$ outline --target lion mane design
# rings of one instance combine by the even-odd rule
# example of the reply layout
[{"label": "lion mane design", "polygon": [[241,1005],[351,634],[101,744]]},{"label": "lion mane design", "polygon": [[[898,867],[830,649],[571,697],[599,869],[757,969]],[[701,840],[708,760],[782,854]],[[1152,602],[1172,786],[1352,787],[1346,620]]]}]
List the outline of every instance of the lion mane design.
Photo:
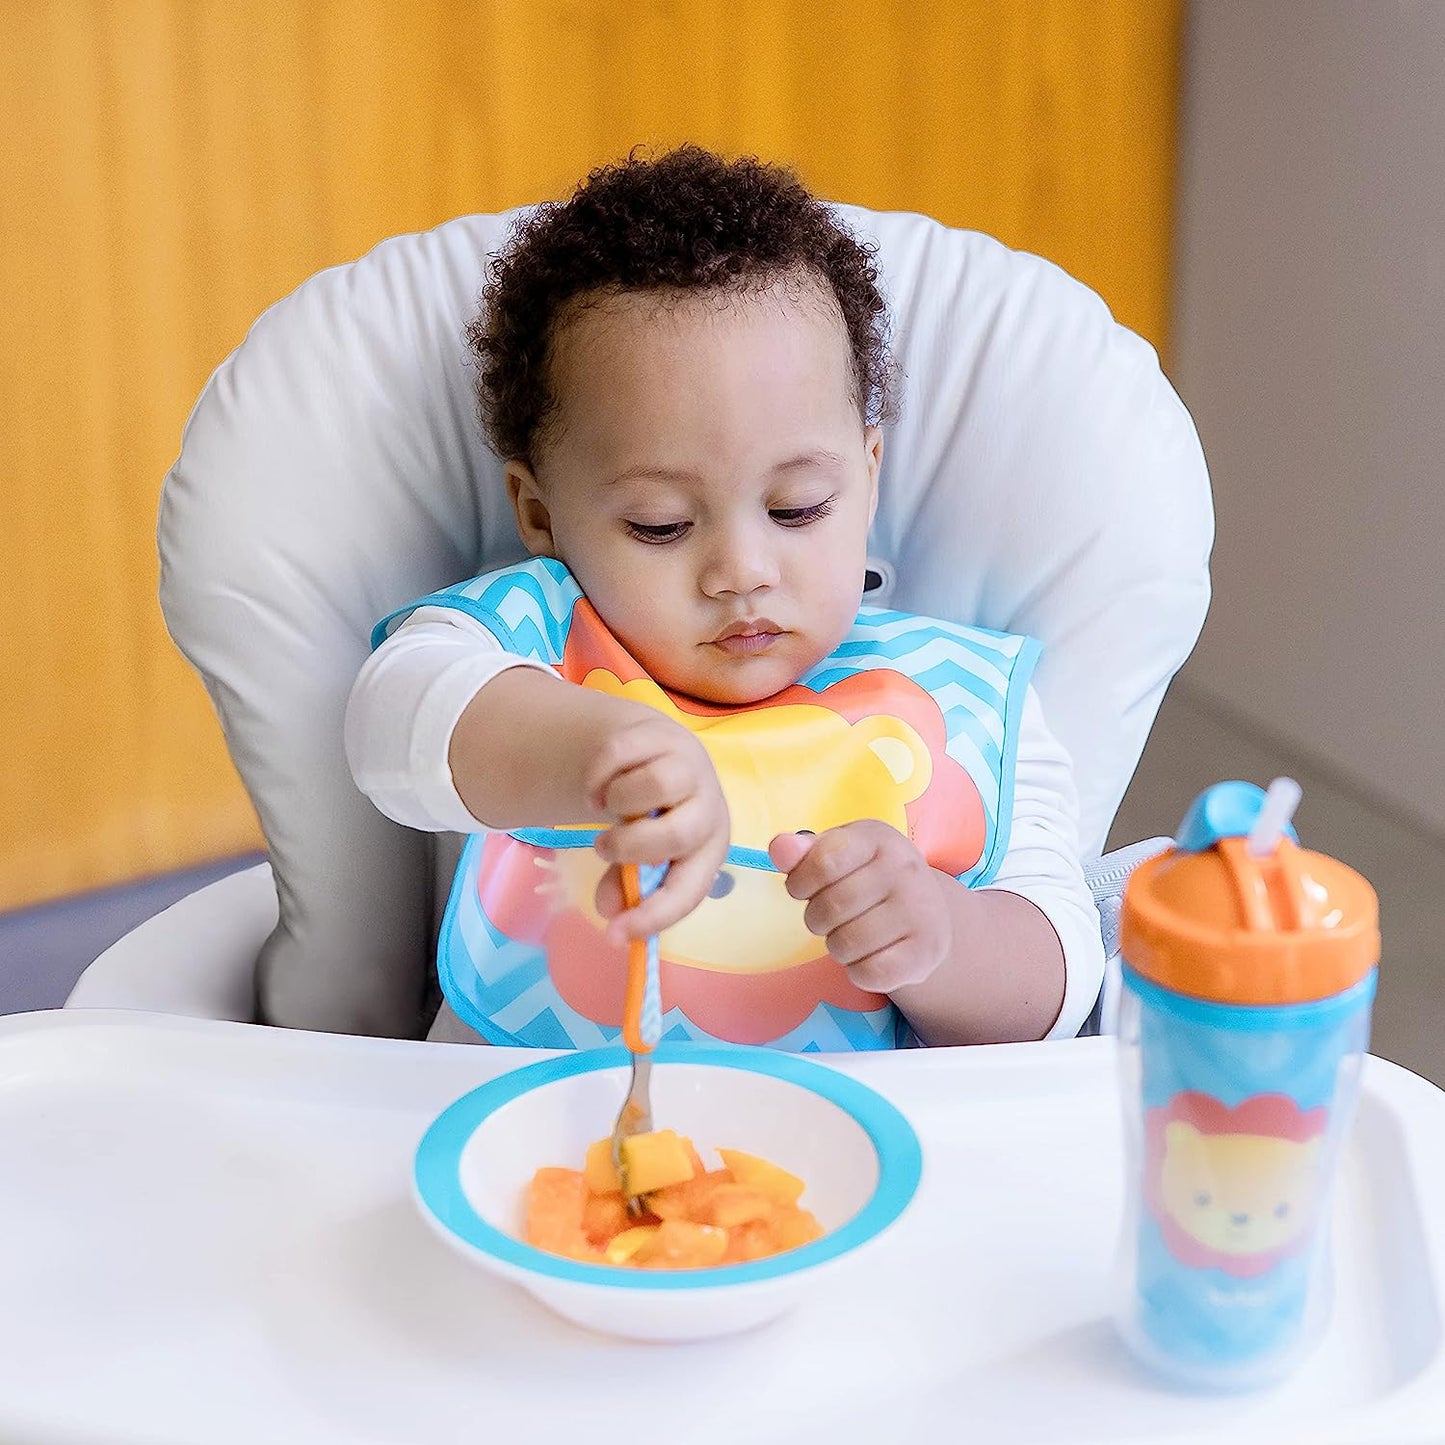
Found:
[{"label": "lion mane design", "polygon": [[1190,1267],[1215,1268],[1240,1279],[1262,1274],[1307,1243],[1320,1192],[1322,1147],[1329,1114],[1323,1106],[1303,1112],[1288,1095],[1258,1095],[1231,1109],[1210,1095],[1186,1091],[1146,1115],[1146,1199],[1171,1254]]}]

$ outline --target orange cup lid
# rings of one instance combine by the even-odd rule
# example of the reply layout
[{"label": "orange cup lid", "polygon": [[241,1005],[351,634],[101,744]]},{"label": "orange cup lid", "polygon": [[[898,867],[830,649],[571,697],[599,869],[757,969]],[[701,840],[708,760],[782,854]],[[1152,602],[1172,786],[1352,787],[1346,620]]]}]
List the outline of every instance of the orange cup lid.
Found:
[{"label": "orange cup lid", "polygon": [[1217,1002],[1266,1005],[1311,1002],[1345,990],[1364,979],[1379,962],[1378,902],[1373,888],[1361,875],[1336,859],[1301,848],[1286,836],[1264,857],[1250,854],[1244,837],[1219,837],[1212,845],[1193,852],[1176,847],[1138,866],[1130,876],[1122,905],[1120,951],[1131,968],[1158,985],[1198,998]]}]

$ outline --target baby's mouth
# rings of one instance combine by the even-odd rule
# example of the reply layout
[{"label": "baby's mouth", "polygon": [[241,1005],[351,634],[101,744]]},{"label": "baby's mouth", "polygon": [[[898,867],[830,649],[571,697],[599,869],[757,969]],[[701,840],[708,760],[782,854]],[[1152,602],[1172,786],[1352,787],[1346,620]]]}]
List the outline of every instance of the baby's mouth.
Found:
[{"label": "baby's mouth", "polygon": [[759,618],[733,624],[713,639],[711,644],[729,655],[743,657],[756,655],[767,651],[783,634],[783,629],[769,619]]}]

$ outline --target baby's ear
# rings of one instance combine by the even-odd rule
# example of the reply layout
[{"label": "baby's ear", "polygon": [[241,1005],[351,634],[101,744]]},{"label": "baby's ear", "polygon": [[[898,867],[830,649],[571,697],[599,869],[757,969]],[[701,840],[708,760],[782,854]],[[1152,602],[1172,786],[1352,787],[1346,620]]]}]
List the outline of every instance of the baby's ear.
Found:
[{"label": "baby's ear", "polygon": [[520,459],[513,458],[505,463],[504,474],[508,495],[513,507],[521,540],[532,556],[556,557],[549,509],[535,475],[530,466]]},{"label": "baby's ear", "polygon": [[852,725],[856,735],[884,766],[905,803],[914,801],[925,792],[932,777],[932,759],[923,740],[912,726],[897,718],[881,714],[861,719]]},{"label": "baby's ear", "polygon": [[882,426],[873,425],[865,428],[864,437],[865,449],[870,481],[869,524],[873,522],[878,502],[878,485],[883,453],[884,439]]}]

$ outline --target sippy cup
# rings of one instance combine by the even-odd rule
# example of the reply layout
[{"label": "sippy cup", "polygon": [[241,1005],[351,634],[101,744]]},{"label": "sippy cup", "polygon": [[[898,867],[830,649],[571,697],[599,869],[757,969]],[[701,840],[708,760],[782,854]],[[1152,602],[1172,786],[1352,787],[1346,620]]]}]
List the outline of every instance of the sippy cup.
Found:
[{"label": "sippy cup", "polygon": [[1337,1159],[1353,1109],[1380,955],[1376,896],[1364,878],[1340,862],[1299,847],[1289,820],[1300,793],[1291,779],[1277,779],[1268,792],[1238,781],[1206,789],[1189,809],[1172,848],[1136,868],[1126,888],[1121,919],[1120,1055],[1129,1175],[1116,1324],[1136,1355],[1186,1384],[1223,1389],[1251,1388],[1282,1377],[1316,1340],[1328,1316],[1330,1291],[1329,1210]]}]

